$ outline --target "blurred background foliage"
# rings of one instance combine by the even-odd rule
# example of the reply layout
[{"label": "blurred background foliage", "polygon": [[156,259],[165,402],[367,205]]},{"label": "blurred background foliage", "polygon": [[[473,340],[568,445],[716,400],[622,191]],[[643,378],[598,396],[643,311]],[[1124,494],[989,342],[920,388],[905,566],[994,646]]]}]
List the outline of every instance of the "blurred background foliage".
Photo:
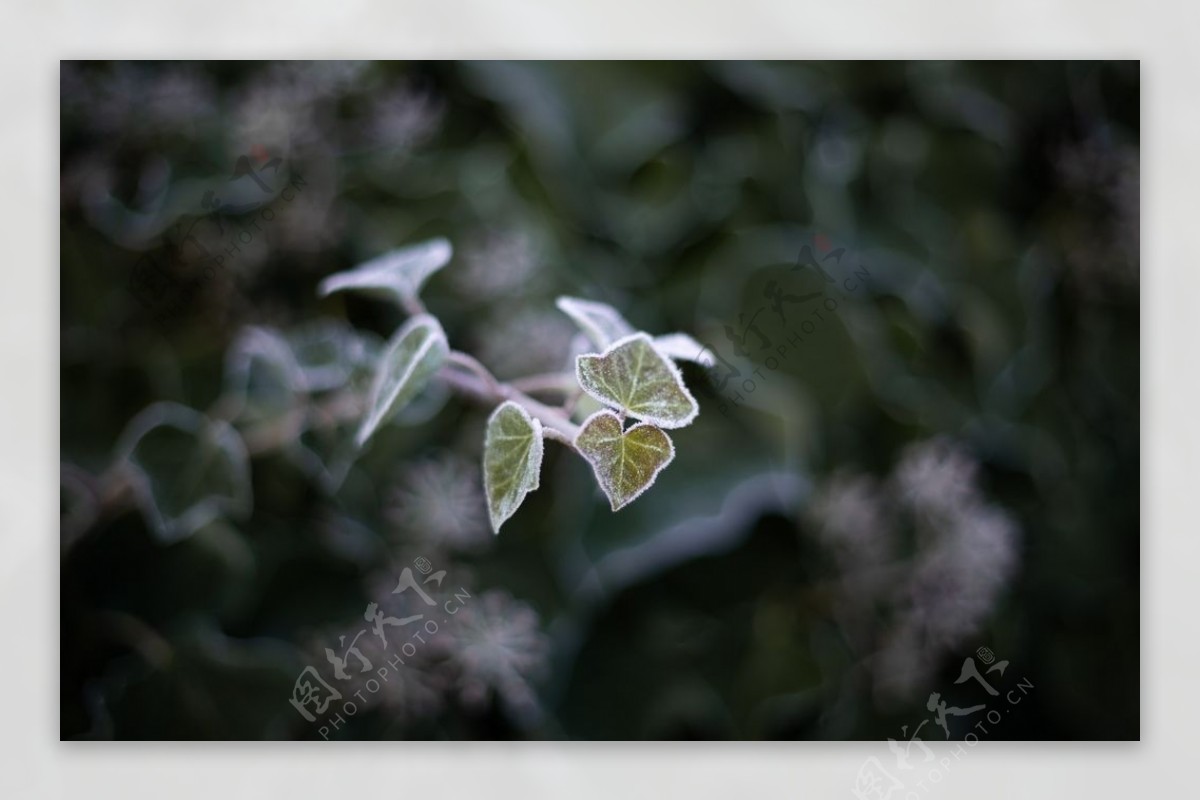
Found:
[{"label": "blurred background foliage", "polygon": [[[63,63],[61,77],[61,731],[64,738],[316,738],[319,733],[286,702],[305,664],[329,674],[322,652],[361,624],[365,603],[385,604],[401,570],[424,556],[474,599],[414,663],[329,736],[341,738],[898,738],[924,720],[931,691],[963,707],[982,700],[958,679],[963,660],[985,645],[1035,688],[987,739],[1126,739],[1139,737],[1139,76],[1137,63]],[[317,298],[319,280],[387,250],[438,236],[454,244],[454,258],[423,293],[456,348],[475,354],[502,379],[562,367],[575,329],[552,303],[562,293],[610,303],[647,332],[689,331],[723,359],[717,370],[683,367],[702,407],[696,424],[676,434],[677,458],[646,497],[613,515],[582,460],[550,442],[540,486],[497,538],[488,531],[478,463],[486,409],[431,391],[357,455],[345,446],[378,347],[404,320],[394,307],[356,294]],[[180,224],[225,262],[207,273],[169,234]],[[959,739],[975,722],[955,717],[948,734]],[[147,263],[169,276],[147,284]]]}]

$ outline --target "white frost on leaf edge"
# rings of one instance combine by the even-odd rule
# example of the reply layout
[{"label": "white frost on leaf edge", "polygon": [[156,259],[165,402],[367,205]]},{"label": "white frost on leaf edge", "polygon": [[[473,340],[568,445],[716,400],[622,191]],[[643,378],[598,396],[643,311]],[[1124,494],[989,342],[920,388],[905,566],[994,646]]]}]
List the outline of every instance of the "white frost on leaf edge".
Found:
[{"label": "white frost on leaf edge", "polygon": [[[249,465],[250,457],[243,441],[235,429],[223,420],[209,418],[200,412],[178,403],[165,401],[152,404],[141,411],[128,424],[118,440],[115,450],[116,461],[127,466],[133,476],[133,490],[139,506],[162,541],[174,542],[184,539],[209,523],[223,516],[244,517],[253,509],[253,493]],[[191,506],[178,517],[168,520],[159,508],[151,490],[151,478],[131,457],[142,439],[150,431],[163,426],[168,426],[201,436],[207,426],[215,440],[231,457],[234,495],[230,497],[209,495]]]},{"label": "white frost on leaf edge", "polygon": [[[607,304],[566,296],[559,296],[555,302],[556,307],[574,321],[579,328],[597,348],[606,348],[614,341],[637,331],[614,307]],[[614,328],[622,333],[614,338],[598,326],[594,318],[604,319]]]},{"label": "white frost on leaf edge", "polygon": [[[428,314],[422,314],[411,318],[394,334],[380,357],[380,364],[374,377],[369,395],[369,412],[355,437],[356,444],[361,448],[380,426],[392,410],[391,406],[411,378],[413,372],[435,344],[439,343],[448,350],[448,342],[440,323],[436,318]],[[379,403],[385,377],[385,368],[393,352],[408,335],[422,327],[430,328],[432,335],[427,337],[409,361],[405,372],[401,378],[395,382],[395,386],[386,403]]]},{"label": "white frost on leaf edge", "polygon": [[232,390],[235,404],[231,412],[231,419],[238,419],[244,414],[249,404],[249,388],[250,370],[254,357],[261,357],[282,370],[288,390],[293,393],[293,406],[304,402],[302,397],[306,392],[306,383],[304,374],[290,344],[283,333],[275,328],[256,326],[246,326],[238,334],[226,355],[223,379],[226,385]]},{"label": "white frost on leaf edge", "polygon": [[671,359],[691,361],[705,367],[715,367],[716,359],[707,347],[700,343],[688,334],[678,332],[670,334],[654,337],[653,344],[663,355]]},{"label": "white frost on leaf edge", "polygon": [[[609,407],[620,409],[632,418],[652,424],[659,428],[670,430],[682,428],[692,423],[699,413],[699,405],[683,380],[682,373],[674,361],[656,348],[650,336],[644,332],[636,332],[614,342],[601,353],[589,353],[578,356],[575,363],[576,381],[589,396]],[[581,358],[586,357],[596,357],[605,358],[613,351],[639,338],[645,340],[652,350],[659,355],[684,395],[691,402],[692,410],[690,414],[679,420],[667,420],[642,413],[638,413],[623,407],[611,400],[600,396],[584,383],[581,367]]]},{"label": "white frost on leaf edge", "polygon": [[[483,458],[484,464],[483,474],[485,483],[484,495],[494,535],[498,535],[501,527],[520,507],[527,495],[540,487],[540,476],[542,463],[544,456],[544,433],[541,421],[532,415],[519,403],[509,400],[500,404],[490,415],[485,426],[485,437]],[[532,426],[534,443],[531,452],[533,464],[533,483],[527,487],[507,515],[497,521],[492,514],[492,506],[487,484],[488,473],[486,467],[487,441],[493,419],[506,407],[511,405],[516,408],[524,419]]]},{"label": "white frost on leaf edge", "polygon": [[[575,449],[581,454],[591,467],[598,484],[602,491],[609,500],[611,511],[615,512],[629,505],[638,498],[655,483],[659,474],[672,463],[675,456],[675,446],[669,434],[660,427],[648,422],[640,422],[621,431],[623,437],[640,428],[656,428],[664,433],[670,449],[667,457],[660,466],[656,468],[646,483],[619,506],[615,506],[615,501],[606,489],[597,464],[590,459],[578,444],[578,434],[575,440]],[[621,418],[609,409],[603,409],[594,413],[584,420],[579,429],[581,435],[594,418],[601,415],[609,415],[617,419],[619,425]]]},{"label": "white frost on leaf edge", "polygon": [[426,280],[449,262],[453,254],[453,248],[447,239],[440,237],[390,251],[360,264],[349,270],[332,274],[321,281],[318,287],[318,294],[323,297],[335,292],[349,289],[389,292],[401,300],[416,297]]}]

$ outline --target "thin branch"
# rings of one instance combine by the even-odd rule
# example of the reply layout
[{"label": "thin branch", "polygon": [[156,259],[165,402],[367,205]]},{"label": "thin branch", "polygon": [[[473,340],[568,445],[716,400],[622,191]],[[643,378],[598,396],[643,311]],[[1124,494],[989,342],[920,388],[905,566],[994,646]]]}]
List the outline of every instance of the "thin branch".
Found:
[{"label": "thin branch", "polygon": [[452,350],[447,357],[447,363],[467,369],[482,380],[497,397],[503,397],[503,392],[500,383],[478,360],[466,353]]},{"label": "thin branch", "polygon": [[504,399],[503,395],[494,390],[476,375],[463,372],[447,365],[438,373],[438,377],[442,380],[452,389],[470,398],[483,403],[501,403]]},{"label": "thin branch", "polygon": [[575,445],[574,440],[558,429],[550,426],[544,426],[543,431],[545,438],[556,440],[568,446],[573,450],[577,450]]},{"label": "thin branch", "polygon": [[564,372],[556,372],[554,373],[537,374],[514,379],[509,382],[512,387],[520,391],[528,393],[539,392],[557,392],[568,396],[578,388],[574,376]]},{"label": "thin branch", "polygon": [[574,441],[579,433],[579,428],[558,410],[549,407],[508,386],[508,399],[518,403],[524,407],[542,422],[545,426],[566,439],[558,438],[563,442],[574,447]]},{"label": "thin branch", "polygon": [[579,402],[582,398],[584,394],[583,390],[576,385],[564,402],[562,408],[563,413],[569,418],[572,417]]},{"label": "thin branch", "polygon": [[407,313],[411,316],[418,316],[427,313],[427,309],[417,296],[405,294],[400,297],[400,302]]},{"label": "thin branch", "polygon": [[[498,404],[508,400],[516,402],[561,437],[550,436],[572,445],[580,429],[561,411],[550,407],[530,397],[512,385],[499,382],[484,366],[471,356],[457,351],[452,351],[439,375],[450,387],[460,393],[483,403]],[[469,370],[469,374],[457,368]]]}]

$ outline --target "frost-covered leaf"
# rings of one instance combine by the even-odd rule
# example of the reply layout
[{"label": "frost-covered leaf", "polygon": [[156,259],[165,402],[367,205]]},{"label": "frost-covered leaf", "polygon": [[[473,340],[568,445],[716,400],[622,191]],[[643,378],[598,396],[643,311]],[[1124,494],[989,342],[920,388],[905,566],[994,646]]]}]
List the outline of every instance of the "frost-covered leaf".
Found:
[{"label": "frost-covered leaf", "polygon": [[293,411],[302,401],[296,395],[304,390],[304,376],[289,344],[280,332],[272,328],[250,326],[242,329],[226,354],[224,384],[227,395],[233,405],[230,415],[232,419],[252,425],[273,422]]},{"label": "frost-covered leaf", "polygon": [[655,337],[653,343],[660,353],[672,359],[691,361],[706,367],[715,367],[716,361],[711,351],[689,335],[681,333],[675,333],[666,335]]},{"label": "frost-covered leaf", "polygon": [[603,350],[615,341],[632,334],[636,331],[620,314],[617,310],[606,304],[564,296],[556,300],[556,306],[573,320],[596,348]]},{"label": "frost-covered leaf", "polygon": [[676,428],[688,425],[698,413],[698,405],[684,384],[678,368],[655,348],[647,334],[637,333],[616,342],[602,354],[589,354],[578,357],[576,364],[577,377],[583,389],[597,399],[619,409],[624,409],[629,415],[664,428]]},{"label": "frost-covered leaf", "polygon": [[[315,396],[308,406],[304,428],[285,444],[284,454],[331,495],[338,491],[361,452],[356,439],[359,421],[348,417],[360,400],[365,404],[384,343],[372,333],[358,331],[342,321],[321,320],[287,332],[286,336],[301,373],[303,388]],[[415,400],[394,418],[402,422],[415,405]]]},{"label": "frost-covered leaf", "polygon": [[657,476],[674,458],[674,447],[668,435],[658,427],[647,423],[638,423],[623,432],[621,420],[612,411],[604,410],[589,417],[583,424],[574,444],[591,465],[600,486],[608,498],[613,511],[617,511],[635,499],[653,483]]},{"label": "frost-covered leaf", "polygon": [[[584,334],[585,339],[601,350],[608,348],[611,344],[636,332],[635,328],[626,321],[617,310],[606,304],[563,296],[556,300],[557,307],[571,317]],[[689,335],[681,333],[674,333],[652,338],[654,346],[667,357],[676,360],[689,360],[708,367],[715,366],[715,358],[706,348]],[[589,351],[579,349],[577,336],[571,343],[572,356]]]},{"label": "frost-covered leaf", "polygon": [[186,537],[220,516],[240,517],[250,513],[252,502],[249,457],[242,439],[232,427],[223,421],[210,419],[193,409],[174,403],[158,403],[146,408],[130,422],[118,442],[116,453],[118,460],[128,466],[137,500],[149,525],[162,541],[176,541]]},{"label": "frost-covered leaf", "polygon": [[425,242],[391,251],[359,265],[351,270],[337,273],[327,277],[319,284],[318,293],[323,297],[334,292],[349,289],[366,291],[384,295],[396,300],[403,306],[407,300],[416,298],[422,286],[427,279],[449,262],[453,252],[450,242],[443,238],[437,238]]},{"label": "frost-covered leaf", "polygon": [[543,449],[542,424],[517,403],[506,401],[495,410],[488,420],[483,453],[484,481],[493,532],[498,533],[501,526],[518,508],[527,494],[539,486]]},{"label": "frost-covered leaf", "polygon": [[322,392],[341,388],[347,384],[355,374],[366,369],[370,373],[377,362],[383,345],[382,341],[370,333],[359,331],[344,322],[335,320],[321,320],[286,332],[286,338],[299,368],[304,389],[309,392]]},{"label": "frost-covered leaf", "polygon": [[377,428],[417,395],[442,365],[449,350],[446,337],[437,319],[425,313],[412,318],[396,333],[388,343],[377,367],[365,418],[357,436],[358,445],[364,444]]},{"label": "frost-covered leaf", "polygon": [[448,385],[443,382],[430,381],[401,409],[392,417],[392,422],[401,426],[417,426],[426,423],[439,413],[450,399],[454,397],[454,393]]},{"label": "frost-covered leaf", "polygon": [[352,422],[310,420],[309,425],[292,441],[287,444],[285,452],[289,459],[299,467],[319,485],[323,491],[331,495],[339,490],[361,452],[356,439],[356,425]]}]

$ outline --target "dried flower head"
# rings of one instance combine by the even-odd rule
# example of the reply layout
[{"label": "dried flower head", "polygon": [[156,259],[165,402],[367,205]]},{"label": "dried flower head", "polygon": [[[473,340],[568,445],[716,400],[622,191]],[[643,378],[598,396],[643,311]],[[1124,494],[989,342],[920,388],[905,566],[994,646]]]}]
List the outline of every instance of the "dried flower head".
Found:
[{"label": "dried flower head", "polygon": [[469,602],[452,618],[447,637],[441,640],[447,647],[450,660],[457,670],[456,688],[463,703],[478,708],[487,705],[492,692],[514,720],[524,724],[536,722],[541,708],[533,685],[544,672],[549,652],[549,640],[540,629],[538,615],[532,608],[502,590],[490,590]]},{"label": "dried flower head", "polygon": [[388,521],[411,541],[436,550],[449,549],[468,551],[481,549],[492,542],[479,467],[452,453],[444,453],[403,468],[385,511]]}]

